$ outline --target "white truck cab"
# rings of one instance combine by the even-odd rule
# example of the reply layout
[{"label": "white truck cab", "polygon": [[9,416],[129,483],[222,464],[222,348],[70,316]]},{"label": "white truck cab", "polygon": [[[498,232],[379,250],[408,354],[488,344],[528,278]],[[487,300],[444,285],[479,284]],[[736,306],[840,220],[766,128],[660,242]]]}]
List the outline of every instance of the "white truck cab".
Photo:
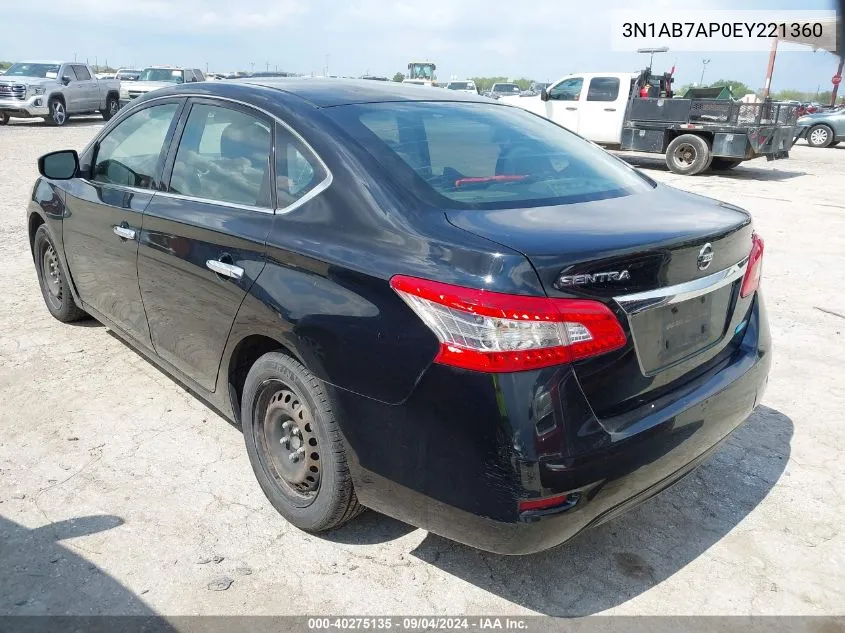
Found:
[{"label": "white truck cab", "polygon": [[502,101],[539,114],[596,143],[611,145],[620,144],[627,102],[639,73],[622,73],[581,73],[564,76],[553,83],[540,95],[529,97],[503,97]]}]

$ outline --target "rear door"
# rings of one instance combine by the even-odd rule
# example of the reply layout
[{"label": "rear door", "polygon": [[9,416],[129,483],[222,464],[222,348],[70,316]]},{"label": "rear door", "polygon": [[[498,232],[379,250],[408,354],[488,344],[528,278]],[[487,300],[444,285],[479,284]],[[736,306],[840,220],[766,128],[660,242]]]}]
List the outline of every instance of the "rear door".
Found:
[{"label": "rear door", "polygon": [[206,389],[213,392],[220,360],[234,318],[247,291],[264,267],[264,243],[274,218],[275,194],[272,185],[273,121],[262,113],[247,107],[210,99],[192,99],[182,117],[165,166],[166,187],[147,208],[140,237],[138,268],[140,288],[149,322],[153,345],[158,355]]},{"label": "rear door", "polygon": [[81,158],[81,169],[85,177],[68,181],[66,192],[67,213],[63,220],[63,239],[66,257],[72,278],[82,300],[145,346],[150,347],[150,337],[139,290],[136,265],[139,235],[144,210],[155,194],[155,186],[164,164],[166,149],[173,134],[184,99],[173,99],[148,104],[120,121]]},{"label": "rear door", "polygon": [[79,93],[84,97],[80,104],[80,110],[85,111],[92,111],[99,108],[99,91],[97,81],[95,80],[86,66],[81,64],[74,64],[73,67],[77,80],[77,86]]},{"label": "rear door", "polygon": [[594,76],[589,79],[584,97],[579,104],[580,110],[577,132],[582,136],[594,142],[607,144],[618,144],[621,140],[621,131],[625,110],[627,92],[618,76]]},{"label": "rear door", "polygon": [[580,116],[579,110],[581,105],[579,101],[584,84],[584,79],[581,75],[562,79],[548,91],[549,100],[545,102],[545,116],[553,121],[574,132],[578,131],[579,120]]}]

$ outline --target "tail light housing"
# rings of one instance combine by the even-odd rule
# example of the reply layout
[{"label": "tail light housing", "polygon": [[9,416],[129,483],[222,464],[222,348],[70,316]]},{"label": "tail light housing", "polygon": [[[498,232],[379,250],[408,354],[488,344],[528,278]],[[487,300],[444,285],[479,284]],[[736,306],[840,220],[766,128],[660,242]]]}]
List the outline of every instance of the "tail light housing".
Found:
[{"label": "tail light housing", "polygon": [[625,345],[626,338],[618,319],[604,304],[592,300],[550,298],[497,293],[399,275],[390,279],[391,286],[438,338],[441,347],[434,362],[484,372],[513,372],[540,368],[575,361],[619,349]]},{"label": "tail light housing", "polygon": [[757,234],[752,232],[752,246],[745,274],[741,285],[740,296],[744,298],[756,291],[759,287],[762,273],[762,261],[764,249],[764,240]]}]

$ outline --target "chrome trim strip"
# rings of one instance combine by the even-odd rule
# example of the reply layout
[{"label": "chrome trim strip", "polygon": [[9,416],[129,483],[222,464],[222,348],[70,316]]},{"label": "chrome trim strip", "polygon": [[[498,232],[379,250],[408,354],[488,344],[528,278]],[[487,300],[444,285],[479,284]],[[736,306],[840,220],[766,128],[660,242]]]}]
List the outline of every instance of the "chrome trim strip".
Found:
[{"label": "chrome trim strip", "polygon": [[740,262],[716,273],[687,282],[675,285],[648,291],[615,297],[616,301],[627,315],[633,315],[649,309],[682,302],[714,291],[739,279],[744,275],[748,262],[748,257]]},{"label": "chrome trim strip", "polygon": [[214,200],[162,191],[154,191],[156,197],[163,197],[220,206],[258,212],[273,215],[275,209],[268,207],[261,207],[218,200]]},{"label": "chrome trim strip", "polygon": [[108,183],[96,181],[92,181],[86,178],[79,178],[80,181],[94,187],[104,187],[117,190],[124,191],[148,194],[152,197],[154,194],[161,193],[153,189],[133,187],[131,186]]},{"label": "chrome trim strip", "polygon": [[[235,207],[241,209],[281,215],[289,213],[301,206],[327,189],[333,183],[333,174],[322,158],[302,136],[281,118],[262,108],[240,100],[211,94],[180,93],[153,97],[142,102],[146,104],[161,100],[184,98],[195,98],[224,101],[238,104],[262,113],[280,124],[305,146],[312,155],[316,157],[327,175],[325,179],[302,197],[286,207],[278,207],[274,209],[262,208],[191,197],[148,189],[140,189],[115,185],[109,185],[132,191],[151,192],[157,195],[166,195],[177,198],[194,201]],[[101,135],[97,135],[88,143],[80,154],[80,156],[90,149]],[[118,124],[128,117],[122,117],[117,123],[109,128],[109,133]]]}]

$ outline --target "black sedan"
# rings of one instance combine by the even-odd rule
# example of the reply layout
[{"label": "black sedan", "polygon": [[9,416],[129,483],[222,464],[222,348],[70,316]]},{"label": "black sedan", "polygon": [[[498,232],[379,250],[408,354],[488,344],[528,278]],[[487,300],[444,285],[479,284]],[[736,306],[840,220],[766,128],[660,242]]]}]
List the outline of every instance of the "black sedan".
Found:
[{"label": "black sedan", "polygon": [[759,404],[770,366],[770,338],[760,287],[763,247],[747,213],[734,206],[661,186],[612,156],[542,117],[479,97],[368,81],[257,79],[241,82],[194,83],[155,91],[119,113],[81,153],[62,151],[42,156],[28,211],[29,236],[43,296],[50,313],[63,322],[94,316],[241,428],[256,477],[271,503],[292,524],[311,532],[336,528],[368,507],[456,540],[495,552],[524,554],[553,546],[668,487],[705,459]]}]

